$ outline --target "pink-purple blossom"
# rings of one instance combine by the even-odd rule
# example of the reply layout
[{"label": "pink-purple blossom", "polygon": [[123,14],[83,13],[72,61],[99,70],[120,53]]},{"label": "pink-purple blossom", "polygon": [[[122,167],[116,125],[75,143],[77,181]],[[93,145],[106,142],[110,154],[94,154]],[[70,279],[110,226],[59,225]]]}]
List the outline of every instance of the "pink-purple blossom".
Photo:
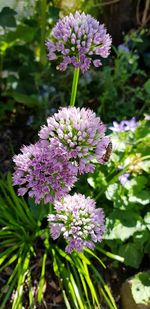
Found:
[{"label": "pink-purple blossom", "polygon": [[130,176],[130,173],[125,173],[119,176],[119,178],[120,184],[123,186],[127,183]]},{"label": "pink-purple blossom", "polygon": [[47,118],[47,127],[45,124],[41,129],[39,133],[40,138],[44,140],[48,140],[51,144],[51,139],[54,138],[58,139],[68,152],[71,162],[77,167],[80,174],[93,171],[97,162],[101,164],[105,163],[104,157],[110,140],[107,136],[105,136],[106,127],[93,111],[89,109],[72,107],[66,107],[61,109],[51,117]]},{"label": "pink-purple blossom", "polygon": [[123,120],[119,123],[115,121],[113,122],[113,126],[110,127],[111,130],[115,132],[133,131],[135,130],[138,125],[138,123],[135,118],[136,117],[133,117],[129,120]]},{"label": "pink-purple blossom", "polygon": [[58,140],[52,139],[50,145],[45,142],[39,142],[33,145],[28,146],[24,146],[21,150],[21,154],[14,156],[13,160],[15,164],[15,171],[13,175],[13,185],[19,185],[18,194],[22,196],[27,192],[30,197],[34,197],[37,204],[43,200],[45,204],[48,203],[52,203],[55,199],[59,200],[66,194],[67,194],[77,179],[76,177],[77,171],[76,167],[72,165],[69,161],[68,154],[62,145]]},{"label": "pink-purple blossom", "polygon": [[80,252],[86,247],[94,250],[95,244],[93,243],[101,242],[105,230],[104,219],[104,211],[100,208],[96,208],[96,204],[94,200],[81,194],[74,194],[73,196],[67,195],[60,201],[55,201],[54,206],[56,214],[49,214],[48,219],[50,227],[50,231],[52,239],[56,239],[63,234],[64,239],[67,241],[66,252],[71,253],[75,249]]},{"label": "pink-purple blossom", "polygon": [[99,23],[97,20],[90,15],[76,11],[74,15],[71,13],[67,16],[59,20],[55,26],[52,31],[51,39],[46,42],[46,44],[48,51],[48,57],[50,61],[58,59],[59,61],[58,69],[64,72],[67,68],[71,63],[75,68],[80,68],[83,73],[88,70],[91,64],[94,64],[94,66],[99,67],[102,65],[100,58],[107,58],[110,52],[112,40],[109,34],[108,34],[104,25]]}]

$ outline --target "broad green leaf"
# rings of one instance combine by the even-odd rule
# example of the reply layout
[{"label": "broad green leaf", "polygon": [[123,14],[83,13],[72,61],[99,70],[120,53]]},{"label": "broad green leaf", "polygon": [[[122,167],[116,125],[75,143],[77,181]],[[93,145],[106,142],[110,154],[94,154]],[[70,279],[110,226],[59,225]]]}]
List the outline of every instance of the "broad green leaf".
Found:
[{"label": "broad green leaf", "polygon": [[134,235],[134,239],[133,239],[135,244],[139,243],[138,244],[142,247],[140,248],[144,247],[142,248],[145,249],[146,242],[147,244],[150,239],[150,232],[145,226],[145,230],[143,225],[143,230],[141,231],[137,231]]},{"label": "broad green leaf", "polygon": [[144,87],[144,88],[149,95],[150,93],[150,79],[149,79],[145,82]]},{"label": "broad green leaf", "polygon": [[7,27],[12,28],[16,27],[16,21],[14,15],[18,14],[14,11],[14,10],[7,6],[8,7],[4,7],[0,13],[0,26],[5,27],[3,28]]},{"label": "broad green leaf", "polygon": [[54,21],[52,22],[56,22],[59,18],[59,16],[60,8],[54,6],[50,6],[48,12],[49,17]]},{"label": "broad green leaf", "polygon": [[140,216],[136,213],[133,212],[135,211],[114,210],[106,219],[106,232],[104,236],[105,239],[113,240],[114,239],[119,239],[122,241],[124,241],[134,234],[136,231],[140,231],[144,229]]},{"label": "broad green leaf", "polygon": [[87,180],[88,184],[94,189],[96,188],[96,183],[95,185],[94,178],[92,177],[88,177]]},{"label": "broad green leaf", "polygon": [[128,266],[129,266],[133,267],[137,269],[139,267],[143,257],[143,252],[140,245],[128,242],[128,243],[122,246],[119,251],[119,254],[124,257],[125,264]]},{"label": "broad green leaf", "polygon": [[130,195],[129,198],[129,202],[143,204],[141,205],[146,205],[150,203],[150,195],[149,191],[143,190],[145,191],[143,191],[138,194],[138,191],[135,197],[135,195]]},{"label": "broad green leaf", "polygon": [[150,273],[146,272],[142,272],[144,273],[139,273],[132,278],[130,282],[131,284],[131,288],[134,299],[137,304],[141,304],[150,305]]},{"label": "broad green leaf", "polygon": [[106,196],[108,200],[112,200],[114,195],[117,191],[119,186],[117,185],[119,184],[115,183],[110,185],[109,185],[106,191]]},{"label": "broad green leaf", "polygon": [[12,96],[16,102],[21,103],[26,105],[30,108],[31,108],[38,105],[39,104],[41,103],[39,102],[37,97],[34,95],[29,95],[31,96],[17,92],[12,92],[11,91],[10,96]]},{"label": "broad green leaf", "polygon": [[149,212],[145,215],[144,220],[144,221],[148,229],[150,230],[150,212]]},{"label": "broad green leaf", "polygon": [[16,30],[17,31],[12,31],[7,34],[6,38],[5,38],[7,43],[10,43],[14,41],[19,42],[19,41],[24,42],[22,41],[27,42],[28,42],[32,41],[34,37],[37,30],[36,28],[31,27],[27,25],[19,25]]}]

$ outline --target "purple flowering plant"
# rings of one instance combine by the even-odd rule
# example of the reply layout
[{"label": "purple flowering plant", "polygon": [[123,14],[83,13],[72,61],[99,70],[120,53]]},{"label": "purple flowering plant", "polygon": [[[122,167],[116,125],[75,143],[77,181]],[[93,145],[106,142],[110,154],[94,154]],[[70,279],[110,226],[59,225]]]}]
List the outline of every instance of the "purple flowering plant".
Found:
[{"label": "purple flowering plant", "polygon": [[101,242],[105,230],[104,217],[104,211],[100,208],[96,208],[96,204],[94,200],[89,197],[76,193],[72,195],[69,194],[71,189],[75,184],[80,174],[83,174],[94,171],[96,164],[103,164],[107,162],[109,158],[111,150],[111,145],[110,138],[105,135],[106,131],[106,127],[91,109],[75,107],[75,103],[79,76],[79,72],[85,73],[93,63],[96,68],[102,65],[101,58],[107,58],[110,52],[111,38],[104,25],[100,23],[88,14],[76,12],[59,20],[52,30],[51,38],[46,41],[49,62],[56,60],[58,64],[57,68],[61,71],[65,71],[70,63],[74,68],[74,75],[73,79],[70,106],[61,108],[51,117],[47,118],[47,125],[43,125],[39,133],[39,141],[33,145],[23,146],[20,154],[14,156],[15,169],[13,177],[13,184],[19,186],[18,195],[22,196],[27,193],[30,198],[34,198],[36,204],[42,203],[42,207],[46,208],[48,215],[48,219],[50,230],[50,234],[53,240],[63,236],[67,243],[65,251],[70,254],[73,250],[80,252],[85,248],[94,249],[95,243]]},{"label": "purple flowering plant", "polygon": [[138,122],[137,122],[135,117],[133,117],[129,120],[123,120],[119,123],[118,123],[115,121],[113,121],[113,126],[110,127],[110,129],[114,132],[121,132],[130,131],[134,132],[137,126],[138,126]]}]

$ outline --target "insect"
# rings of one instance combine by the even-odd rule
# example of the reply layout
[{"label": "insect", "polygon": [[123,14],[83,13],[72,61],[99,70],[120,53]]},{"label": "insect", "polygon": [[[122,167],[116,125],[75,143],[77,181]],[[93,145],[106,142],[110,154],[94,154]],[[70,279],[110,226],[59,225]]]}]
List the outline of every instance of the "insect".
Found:
[{"label": "insect", "polygon": [[102,159],[104,162],[105,163],[108,161],[111,155],[112,151],[112,142],[109,142],[108,147],[107,145],[106,151],[102,158]]}]

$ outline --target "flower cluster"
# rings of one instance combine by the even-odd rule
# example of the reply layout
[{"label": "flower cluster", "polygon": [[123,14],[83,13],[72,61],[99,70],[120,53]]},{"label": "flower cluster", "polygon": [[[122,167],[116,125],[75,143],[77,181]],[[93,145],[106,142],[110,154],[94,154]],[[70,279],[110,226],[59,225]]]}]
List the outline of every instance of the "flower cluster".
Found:
[{"label": "flower cluster", "polygon": [[94,64],[95,67],[99,67],[102,65],[101,61],[98,57],[107,58],[110,52],[110,48],[112,41],[110,36],[107,32],[103,24],[101,24],[95,19],[91,15],[83,13],[81,14],[77,11],[74,15],[70,14],[58,21],[56,25],[52,31],[52,38],[46,42],[47,47],[48,51],[48,56],[49,60],[54,60],[58,58],[61,62],[59,64],[58,69],[62,71],[66,70],[68,65],[71,64],[76,68],[80,68],[83,73],[88,70],[91,64]]},{"label": "flower cluster", "polygon": [[[101,208],[96,209],[95,201],[80,194],[67,195],[77,180],[77,175],[89,172],[93,172],[95,168],[95,163],[103,164],[108,161],[111,151],[111,143],[109,138],[105,136],[106,127],[95,113],[89,109],[70,107],[64,107],[47,119],[47,124],[42,127],[39,133],[39,140],[35,145],[23,146],[20,154],[14,156],[15,169],[13,177],[13,185],[19,185],[18,194],[22,196],[26,193],[35,199],[37,204],[44,200],[45,204],[50,203],[54,203],[54,214],[49,214],[48,219],[52,238],[57,239],[61,234],[67,240],[66,252],[70,253],[75,249],[80,252],[86,247],[93,250],[95,243],[101,241],[105,229],[104,222],[104,214]],[[52,39],[47,41],[48,55],[49,60],[56,60],[59,62],[58,69],[64,71],[66,70],[68,65],[72,64],[75,68],[80,69],[83,73],[88,70],[91,64],[98,68],[102,65],[100,57],[105,58],[109,55],[111,43],[111,39],[104,26],[97,21],[92,16],[77,12],[73,15],[71,14],[58,21],[52,32]],[[74,106],[74,101],[70,103]],[[76,88],[73,93],[76,94]]]},{"label": "flower cluster", "polygon": [[68,152],[70,159],[78,169],[80,173],[92,172],[95,168],[94,161],[95,160],[99,163],[103,164],[105,162],[104,159],[108,145],[110,142],[109,138],[105,136],[106,127],[101,121],[99,117],[96,117],[95,113],[88,109],[71,107],[61,108],[61,109],[51,117],[47,118],[47,126],[42,127],[39,133],[40,138],[44,140],[49,140],[50,144],[52,138],[58,139]]},{"label": "flower cluster", "polygon": [[94,248],[94,243],[101,241],[105,230],[104,221],[104,214],[101,208],[95,209],[95,201],[89,197],[87,198],[83,195],[79,194],[75,194],[72,196],[66,195],[61,202],[57,201],[54,204],[54,206],[56,211],[56,215],[50,214],[48,218],[50,226],[51,235],[53,239],[57,239],[62,233],[63,237],[67,240],[68,244],[66,247],[66,252],[71,253],[75,249],[78,251],[82,251],[84,247],[92,249]]},{"label": "flower cluster", "polygon": [[34,145],[24,146],[21,151],[22,153],[14,156],[13,160],[16,164],[15,171],[13,177],[13,185],[19,185],[18,194],[23,196],[28,191],[29,196],[35,198],[36,203],[40,203],[41,200],[44,200],[44,203],[52,203],[55,199],[60,200],[64,195],[68,193],[70,189],[74,184],[76,180],[76,174],[77,170],[69,161],[68,154],[62,146],[57,140],[53,139],[52,138],[51,143],[52,144],[46,145],[46,143],[39,142]]},{"label": "flower cluster", "polygon": [[129,120],[124,120],[119,123],[118,124],[115,120],[113,123],[113,126],[109,128],[113,131],[116,132],[132,131],[134,131],[138,125],[138,123],[135,118],[136,117],[133,117]]}]

